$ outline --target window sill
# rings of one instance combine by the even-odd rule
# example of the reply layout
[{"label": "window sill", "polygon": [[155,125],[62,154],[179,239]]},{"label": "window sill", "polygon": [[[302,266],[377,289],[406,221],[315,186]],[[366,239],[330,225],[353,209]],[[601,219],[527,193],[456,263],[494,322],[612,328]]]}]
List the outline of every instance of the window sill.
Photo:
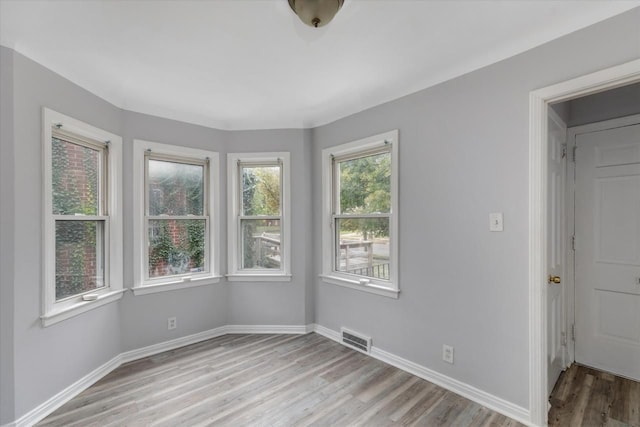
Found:
[{"label": "window sill", "polygon": [[231,282],[289,282],[293,279],[291,274],[246,274],[239,273],[237,274],[230,274],[226,275],[228,281]]},{"label": "window sill", "polygon": [[96,300],[92,301],[84,301],[82,300],[75,304],[58,310],[54,310],[42,316],[41,319],[43,327],[47,327],[83,313],[121,299],[125,289],[122,289],[100,294]]},{"label": "window sill", "polygon": [[320,275],[323,281],[323,282],[348,288],[383,296],[395,299],[398,299],[400,291],[397,289],[390,288],[370,283],[366,284],[361,284],[359,281],[347,279],[333,275]]},{"label": "window sill", "polygon": [[220,276],[209,276],[206,277],[188,280],[187,281],[181,280],[161,283],[136,286],[131,289],[135,296],[143,295],[162,292],[178,290],[209,285],[215,284],[220,282]]}]

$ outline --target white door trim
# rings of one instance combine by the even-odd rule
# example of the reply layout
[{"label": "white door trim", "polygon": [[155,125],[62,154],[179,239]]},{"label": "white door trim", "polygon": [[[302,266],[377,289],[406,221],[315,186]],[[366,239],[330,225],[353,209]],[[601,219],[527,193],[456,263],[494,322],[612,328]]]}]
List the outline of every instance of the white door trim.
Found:
[{"label": "white door trim", "polygon": [[563,101],[629,84],[640,80],[640,59],[530,92],[529,143],[529,327],[530,361],[529,371],[530,383],[529,397],[530,403],[530,415],[532,424],[541,426],[546,425],[548,408],[547,397],[547,365],[546,284],[545,280],[547,267],[546,263],[547,233],[546,217],[547,209],[547,111],[549,103]]}]

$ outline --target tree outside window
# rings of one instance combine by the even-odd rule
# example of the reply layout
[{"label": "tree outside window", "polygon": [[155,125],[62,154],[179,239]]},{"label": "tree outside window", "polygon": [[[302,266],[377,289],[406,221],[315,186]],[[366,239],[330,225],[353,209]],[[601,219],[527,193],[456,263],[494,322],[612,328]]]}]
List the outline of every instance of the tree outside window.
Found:
[{"label": "tree outside window", "polygon": [[360,157],[334,158],[334,176],[336,193],[334,225],[336,230],[335,267],[337,271],[379,279],[390,280],[390,260],[389,215],[391,211],[391,153],[387,148],[373,153],[365,153]]}]

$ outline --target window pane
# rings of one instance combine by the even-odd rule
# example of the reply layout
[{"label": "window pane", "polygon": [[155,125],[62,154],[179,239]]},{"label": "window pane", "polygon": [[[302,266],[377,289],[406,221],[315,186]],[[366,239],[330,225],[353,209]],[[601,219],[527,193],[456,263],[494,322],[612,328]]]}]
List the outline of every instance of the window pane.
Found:
[{"label": "window pane", "polygon": [[148,274],[151,278],[201,272],[205,272],[205,246],[206,220],[180,220],[168,219],[166,220],[150,220],[148,229],[149,237],[149,257]]},{"label": "window pane", "polygon": [[65,141],[54,137],[52,141],[52,168],[53,214],[71,214],[98,215],[100,195],[99,176],[101,151]]},{"label": "window pane", "polygon": [[391,173],[391,156],[389,152],[338,162],[339,173],[340,209],[339,213],[369,214],[374,213],[389,213],[391,205],[390,189]]},{"label": "window pane", "polygon": [[175,216],[188,215],[204,215],[204,166],[166,161],[154,160],[150,159],[148,163],[148,185],[149,215],[171,215]]},{"label": "window pane", "polygon": [[56,277],[56,300],[93,290],[104,286],[104,221],[55,221],[55,239],[56,255],[55,263]]},{"label": "window pane", "polygon": [[242,269],[281,269],[281,237],[280,220],[241,220],[242,236]]},{"label": "window pane", "polygon": [[248,216],[259,215],[280,215],[280,166],[268,166],[246,167],[242,166],[242,215]]},{"label": "window pane", "polygon": [[336,270],[348,273],[379,279],[390,280],[389,218],[355,219],[336,219],[336,227],[338,231],[338,248],[336,248]]}]

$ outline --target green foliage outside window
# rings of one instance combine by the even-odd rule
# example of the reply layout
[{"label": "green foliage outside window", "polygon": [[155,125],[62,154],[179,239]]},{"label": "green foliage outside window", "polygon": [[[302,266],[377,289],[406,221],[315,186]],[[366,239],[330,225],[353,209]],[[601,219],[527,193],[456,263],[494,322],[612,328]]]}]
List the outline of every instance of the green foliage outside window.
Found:
[{"label": "green foliage outside window", "polygon": [[263,166],[259,167],[242,167],[243,211],[244,216],[273,215],[280,215],[280,168],[275,166]]},{"label": "green foliage outside window", "polygon": [[[358,215],[380,213],[389,213],[391,208],[391,153],[382,153],[350,160],[338,162],[340,178],[340,213]],[[345,231],[360,232],[364,240],[374,237],[383,237],[389,235],[388,221],[381,221],[377,219],[362,219],[352,220],[346,219],[341,221],[341,229]]]},{"label": "green foliage outside window", "polygon": [[188,220],[161,219],[161,220],[149,220],[149,277],[158,277],[204,271],[205,236],[206,222],[200,219]]},{"label": "green foliage outside window", "polygon": [[[205,271],[206,222],[201,219],[154,219],[149,221],[149,277],[155,277]],[[204,179],[205,173],[205,165],[192,164],[152,159],[148,160],[148,210],[150,215],[156,218],[164,216],[203,216],[205,211]]]},{"label": "green foliage outside window", "polygon": [[[280,216],[281,211],[280,200],[280,176],[281,170],[279,166],[243,166],[241,175],[242,183],[242,216]],[[242,220],[242,268],[280,268],[280,263],[273,260],[268,251],[264,250],[263,243],[260,237],[266,235],[279,240],[280,232],[280,222],[276,220],[269,221],[261,220]]]},{"label": "green foliage outside window", "polygon": [[[52,213],[56,215],[98,215],[99,183],[98,176],[100,153],[96,150],[53,137],[52,142]],[[97,252],[103,249],[97,247],[97,233],[100,229],[95,221],[56,221],[55,245],[56,249],[56,300],[94,289],[102,284],[98,282],[102,272],[97,271]]]},{"label": "green foliage outside window", "polygon": [[[52,142],[52,174],[53,214],[69,214],[98,215],[98,168],[99,152],[95,150],[67,142],[53,137]],[[73,164],[70,159],[70,155],[77,159]],[[82,157],[79,163],[77,160],[78,156]]]}]

